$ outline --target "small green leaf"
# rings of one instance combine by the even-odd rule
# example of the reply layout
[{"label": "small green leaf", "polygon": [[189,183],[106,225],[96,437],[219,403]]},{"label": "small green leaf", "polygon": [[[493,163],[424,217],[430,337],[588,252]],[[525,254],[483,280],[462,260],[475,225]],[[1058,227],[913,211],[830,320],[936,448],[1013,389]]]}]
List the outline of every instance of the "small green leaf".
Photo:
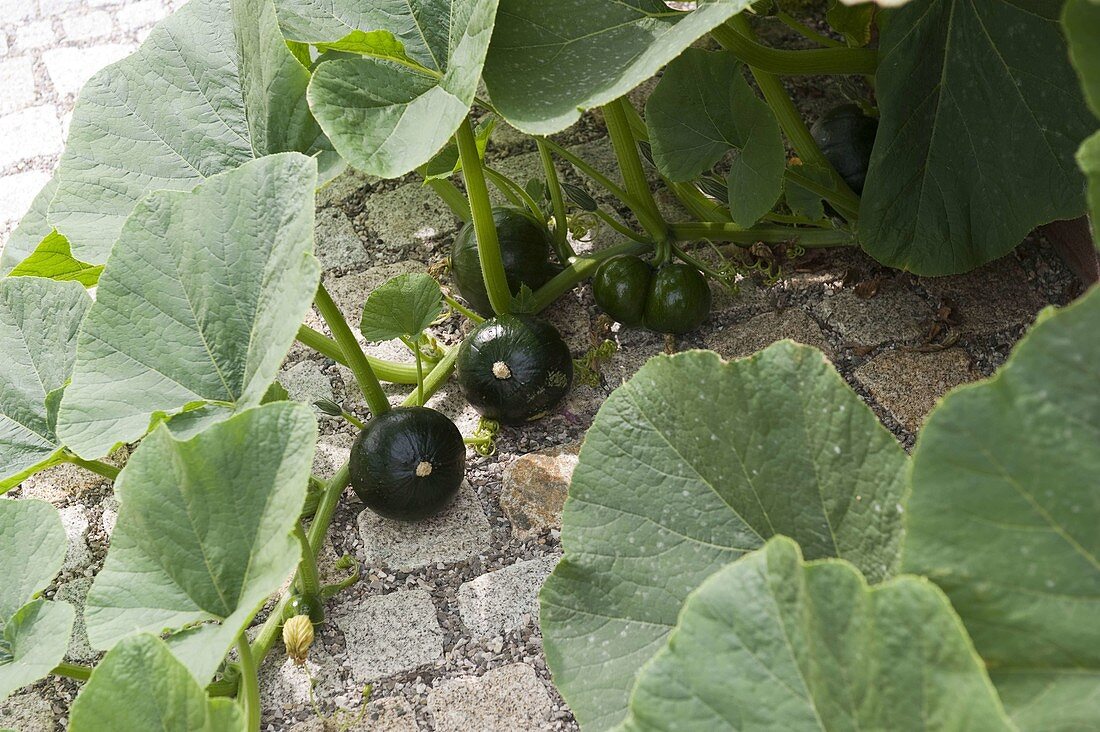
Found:
[{"label": "small green leaf", "polygon": [[398,338],[416,339],[442,312],[443,306],[442,293],[438,283],[429,275],[421,273],[406,273],[393,278],[379,286],[369,295],[364,307],[360,329],[367,341],[382,341]]},{"label": "small green leaf", "polygon": [[240,706],[229,698],[209,698],[163,641],[145,632],[121,641],[98,665],[71,708],[71,732],[99,732],[103,730],[187,730],[197,732],[242,732],[245,728]]},{"label": "small green leaf", "polygon": [[943,275],[966,271],[999,257],[1016,247],[1036,225],[1080,216],[1085,210],[1084,181],[1072,158],[1083,140],[1096,129],[1070,64],[1059,18],[1062,2],[1016,2],[1012,0],[915,0],[890,12],[880,31],[876,93],[881,115],[860,208],[859,233],[864,250],[884,264],[923,275]]},{"label": "small green leaf", "polygon": [[133,632],[188,629],[168,637],[168,644],[200,684],[208,683],[230,647],[270,593],[276,591],[300,559],[300,547],[291,535],[305,498],[316,437],[316,421],[307,405],[280,401],[244,411],[182,442],[164,427],[153,431],[133,454],[114,487],[122,505],[108,555],[88,595],[85,615],[89,639],[95,648],[108,649]]},{"label": "small green leaf", "polygon": [[[1100,35],[1100,5],[1089,0],[1069,0],[1065,5],[1063,13],[1063,25],[1069,44],[1071,60],[1080,78],[1086,98],[1096,116],[1100,118],[1100,44],[1096,43]],[[1096,132],[1083,142],[1076,155],[1078,165],[1088,180],[1088,207],[1091,213],[1094,236],[1097,246],[1100,247],[1100,169],[1100,132]]]},{"label": "small green leaf", "polygon": [[159,191],[137,205],[114,248],[81,332],[72,380],[60,408],[58,431],[65,445],[89,460],[107,454],[115,444],[139,439],[157,420],[206,401],[244,408],[260,403],[285,356],[308,309],[319,280],[320,267],[313,255],[314,190],[317,178],[316,161],[294,152],[262,158],[210,179],[190,191]]},{"label": "small green leaf", "polygon": [[731,204],[736,188],[738,214],[750,224],[769,210],[779,196],[785,154],[778,124],[769,106],[757,97],[744,77],[741,64],[731,54],[691,48],[669,65],[646,105],[646,119],[654,159],[659,170],[672,181],[689,181],[709,170],[732,148],[752,147],[735,161],[729,180]]},{"label": "small green leaf", "polygon": [[10,276],[26,276],[41,277],[61,281],[75,281],[87,287],[95,286],[103,269],[102,265],[92,265],[78,260],[72,256],[68,240],[55,230],[46,236],[29,256],[12,269]]},{"label": "small green leaf", "polygon": [[29,499],[0,500],[0,600],[0,698],[45,676],[65,656],[75,615],[72,605],[31,599],[51,582],[62,566],[68,545],[65,531],[56,509],[46,502]]},{"label": "small green leaf", "polygon": [[366,32],[359,30],[353,30],[339,40],[315,44],[320,52],[334,51],[394,60],[399,62],[413,64],[417,63],[406,55],[404,45],[391,33],[387,31],[374,31]]},{"label": "small green leaf", "polygon": [[914,455],[904,555],[906,570],[925,574],[945,590],[970,632],[1010,713],[1022,730],[1098,729],[1097,702],[1100,697],[1100,531],[1100,492],[1096,489],[1100,468],[1100,346],[1100,290],[1095,287],[1079,301],[1041,318],[991,380],[955,390],[933,411],[921,433]]},{"label": "small green leaf", "polygon": [[871,588],[850,563],[831,559],[804,563],[796,543],[778,536],[756,551],[718,571],[689,596],[668,641],[641,673],[631,699],[631,714],[620,731],[750,729],[923,731],[927,729],[1013,732],[1013,728],[959,619],[941,591],[922,577],[902,576]]},{"label": "small green leaf", "polygon": [[[452,140],[426,164],[419,171],[426,181],[431,180],[448,178],[461,171],[462,167],[456,142]],[[480,121],[475,129],[475,141],[479,157],[483,161],[488,142],[497,122],[497,117],[489,116]]]},{"label": "small green leaf", "polygon": [[484,72],[486,86],[494,104],[508,122],[525,133],[544,135],[561,131],[579,119],[582,111],[615,100],[651,77],[711,29],[750,5],[749,0],[712,0],[700,3],[694,12],[678,12],[659,0],[502,0]]},{"label": "small green leaf", "polygon": [[[321,63],[315,70],[308,92],[310,107],[338,152],[354,166],[370,174],[390,178],[400,176],[428,162],[442,149],[469,111],[474,100],[496,12],[497,0],[442,0],[415,12],[410,4],[387,3],[394,6],[357,11],[359,31],[390,30],[402,44],[411,63],[384,57],[343,58]],[[348,2],[337,1],[331,9],[338,14]]]},{"label": "small green leaf", "polygon": [[878,6],[872,2],[854,5],[850,5],[838,0],[830,0],[828,9],[826,13],[826,20],[830,26],[844,37],[848,45],[858,47],[866,46],[871,40],[872,34],[872,26]]},{"label": "small green leaf", "polygon": [[0,280],[0,448],[0,493],[18,484],[22,479],[56,461],[61,445],[55,432],[56,398],[69,380],[75,361],[78,331],[92,300],[78,282],[61,282],[35,277],[9,277]]},{"label": "small green leaf", "polygon": [[726,363],[709,351],[654,358],[606,400],[586,436],[563,513],[562,541],[566,554],[541,592],[541,620],[547,657],[556,684],[585,729],[606,729],[622,721],[636,673],[663,644],[687,595],[709,575],[779,533],[797,538],[810,558],[839,556],[853,562],[874,582],[891,576],[897,563],[907,459],[902,449],[819,351],[783,341],[750,358]]},{"label": "small green leaf", "polygon": [[276,151],[310,151],[322,136],[306,105],[305,93],[309,75],[282,40],[270,0],[192,0],[156,26],[136,53],[96,73],[84,87],[74,110],[68,142],[57,172],[57,192],[49,206],[49,222],[68,238],[75,258],[94,264],[104,263],[136,203],[153,190],[189,190],[207,178]]},{"label": "small green leaf", "polygon": [[[791,178],[784,178],[784,191],[785,201],[793,214],[803,216],[812,220],[820,220],[825,215],[822,197],[818,194],[800,185]],[[789,168],[798,175],[825,186],[831,186],[832,178],[828,170],[820,166],[802,163],[796,164],[792,163]]]}]

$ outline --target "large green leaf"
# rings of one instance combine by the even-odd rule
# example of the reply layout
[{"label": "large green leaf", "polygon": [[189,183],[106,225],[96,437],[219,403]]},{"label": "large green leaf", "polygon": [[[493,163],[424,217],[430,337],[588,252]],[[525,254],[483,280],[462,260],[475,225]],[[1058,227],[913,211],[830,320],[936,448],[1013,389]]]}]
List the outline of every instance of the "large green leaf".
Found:
[{"label": "large green leaf", "polygon": [[[1090,0],[1067,0],[1063,13],[1063,24],[1069,44],[1071,59],[1080,77],[1086,98],[1096,116],[1100,118],[1100,41],[1100,5]],[[1089,181],[1088,206],[1093,220],[1094,238],[1100,248],[1100,205],[1100,132],[1096,132],[1083,143],[1077,152],[1077,162]]]},{"label": "large green leaf", "polygon": [[43,501],[25,500],[0,500],[0,602],[0,700],[14,691],[43,677],[62,660],[66,652],[75,614],[71,604],[31,599],[49,584],[62,566],[68,544],[65,531],[56,509]]},{"label": "large green leaf", "polygon": [[87,287],[95,286],[104,267],[79,261],[72,256],[71,249],[67,239],[54,230],[41,241],[31,254],[16,265],[8,275],[13,276],[23,276],[42,277],[62,281],[75,281]]},{"label": "large green leaf", "polygon": [[163,641],[149,634],[138,634],[121,642],[104,657],[73,704],[71,711],[71,732],[99,732],[103,730],[186,730],[190,732],[242,732],[245,728],[240,706],[229,698],[207,698],[204,690],[173,655]]},{"label": "large green leaf", "polygon": [[797,544],[782,536],[769,541],[765,547],[716,572],[689,596],[668,642],[641,673],[631,699],[630,714],[621,731],[774,729],[794,732],[826,730],[881,730],[922,732],[926,729],[1011,732],[1013,728],[960,620],[941,591],[925,579],[905,575],[871,588],[851,563],[830,559],[804,563]]},{"label": "large green leaf", "polygon": [[632,90],[686,50],[698,38],[751,4],[748,0],[704,0],[689,14],[674,10],[659,0],[501,0],[495,29],[484,71],[485,82],[494,105],[513,126],[525,132],[543,135],[561,131],[579,119],[582,110],[605,104]]},{"label": "large green leaf", "polygon": [[0,493],[17,484],[25,477],[53,461],[61,447],[55,432],[55,422],[57,399],[72,373],[76,350],[77,332],[92,301],[78,282],[62,282],[30,277],[10,277],[0,280],[0,374]]},{"label": "large green leaf", "polygon": [[56,191],[57,179],[55,174],[46,184],[33,200],[29,209],[9,236],[0,253],[0,275],[4,275],[31,254],[44,238],[48,236],[54,228],[48,224],[46,216],[49,206]]},{"label": "large green leaf", "polygon": [[[493,28],[498,0],[429,0],[417,3],[389,0],[364,8],[361,3],[338,0],[332,3],[334,14],[352,15],[358,31],[382,31],[388,42],[382,51],[371,56],[331,60],[318,65],[309,87],[310,106],[337,151],[352,165],[376,176],[397,177],[429,161],[445,145],[467,114],[474,99]],[[401,53],[393,46],[399,42]]]},{"label": "large green leaf", "polygon": [[311,303],[321,268],[312,254],[316,161],[294,152],[262,158],[215,177],[188,192],[163,191],[152,194],[137,205],[114,248],[80,335],[72,380],[61,406],[58,432],[66,446],[86,458],[100,457],[116,444],[141,438],[155,419],[205,401],[245,407],[259,404],[282,362]]},{"label": "large green leaf", "polygon": [[966,271],[1011,251],[1035,225],[1081,215],[1085,208],[1083,179],[1073,160],[1079,143],[1097,126],[1083,103],[1058,20],[1062,3],[1056,0],[915,0],[899,9],[882,13],[877,91],[881,117],[861,206],[860,239],[865,249],[880,262],[928,276]]},{"label": "large green leaf", "polygon": [[896,564],[907,456],[818,350],[788,342],[778,343],[750,358],[725,364],[711,351],[654,358],[606,400],[586,437],[564,512],[562,538],[566,556],[544,586],[541,597],[546,654],[557,685],[585,729],[606,729],[622,720],[636,672],[662,646],[688,593],[715,571],[779,533],[796,538],[811,558],[841,556],[853,562],[874,582],[890,575]]},{"label": "large green leaf", "polygon": [[314,449],[317,425],[308,406],[290,402],[277,402],[251,409],[212,426],[188,440],[177,440],[165,426],[151,433],[131,457],[115,486],[121,505],[118,522],[105,563],[88,594],[85,617],[91,645],[106,650],[126,636],[139,631],[158,633],[213,620],[168,637],[169,646],[200,684],[208,682],[227,651],[269,594],[276,591],[296,565],[301,552],[291,533],[303,506]]},{"label": "large green leaf", "polygon": [[1100,289],[1095,288],[1079,302],[1041,318],[1000,371],[988,381],[958,389],[947,396],[926,422],[915,450],[904,559],[906,569],[926,574],[944,589],[967,626],[1010,712],[1022,729],[1100,730],[1100,495],[1100,391]]},{"label": "large green leaf", "polygon": [[151,190],[189,190],[205,179],[263,155],[291,150],[306,151],[316,142],[321,131],[309,116],[304,97],[310,74],[293,56],[281,37],[270,0],[193,0],[156,26],[136,53],[96,73],[82,90],[73,114],[67,147],[57,172],[58,188],[49,209],[49,222],[70,240],[73,256],[92,265],[104,262],[135,204]]}]

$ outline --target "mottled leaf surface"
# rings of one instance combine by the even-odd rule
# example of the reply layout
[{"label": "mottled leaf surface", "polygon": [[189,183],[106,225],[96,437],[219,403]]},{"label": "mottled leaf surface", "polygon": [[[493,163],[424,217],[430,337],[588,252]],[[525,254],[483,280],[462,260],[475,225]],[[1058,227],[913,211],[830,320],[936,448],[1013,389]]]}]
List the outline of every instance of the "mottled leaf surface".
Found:
[{"label": "mottled leaf surface", "polygon": [[891,575],[897,561],[906,456],[897,443],[818,350],[784,341],[748,359],[725,363],[709,351],[654,358],[606,400],[585,440],[563,515],[562,540],[566,556],[541,590],[541,618],[548,661],[558,687],[585,729],[607,729],[623,720],[636,673],[664,644],[686,596],[713,572],[779,533],[796,538],[810,558],[839,556],[850,560],[874,582]]},{"label": "mottled leaf surface", "polygon": [[10,488],[54,459],[61,446],[55,431],[56,397],[64,387],[72,372],[77,346],[77,333],[92,300],[78,282],[60,282],[34,277],[10,277],[0,280],[0,449],[0,493]]},{"label": "mottled leaf surface", "polygon": [[[376,176],[397,177],[425,163],[441,150],[467,114],[476,94],[497,10],[497,0],[430,0],[414,3],[388,1],[364,5],[342,1],[332,3],[332,11],[358,29],[358,50],[372,55],[327,61],[318,66],[308,89],[311,108],[338,152],[352,165]],[[383,32],[381,45],[362,31]]]},{"label": "mottled leaf surface", "polygon": [[308,71],[293,57],[282,38],[269,0],[192,0],[155,27],[136,53],[96,73],[82,90],[74,110],[67,146],[56,174],[57,191],[49,208],[49,222],[69,239],[74,257],[93,264],[104,263],[134,205],[152,190],[188,190],[208,178],[266,154],[293,150],[307,151],[321,132],[309,115],[305,100]]},{"label": "mottled leaf surface", "polygon": [[189,674],[187,668],[176,659],[164,642],[152,635],[143,633],[123,640],[104,657],[73,704],[71,711],[71,732],[97,732],[103,730],[186,730],[197,732],[242,732],[245,728],[240,706],[231,698],[207,698],[204,689]]},{"label": "mottled leaf surface", "polygon": [[1057,219],[1078,217],[1085,209],[1084,180],[1073,159],[1080,142],[1097,126],[1085,105],[1067,54],[1059,19],[1062,3],[1055,0],[916,0],[883,15],[876,89],[881,117],[861,205],[859,227],[862,246],[881,263],[927,276],[963,272],[1001,256],[1017,246],[1033,227]]},{"label": "mottled leaf surface", "polygon": [[483,77],[494,104],[511,125],[527,133],[545,135],[563,130],[580,118],[581,111],[607,103],[627,93],[685,51],[697,39],[750,4],[747,0],[712,0],[700,2],[697,9],[687,13],[674,10],[659,0],[501,0]]},{"label": "mottled leaf surface", "polygon": [[62,660],[67,649],[75,614],[71,604],[31,599],[49,584],[61,568],[68,545],[65,531],[56,509],[46,502],[29,499],[0,501],[0,571],[0,698],[43,677]]},{"label": "mottled leaf surface", "polygon": [[1026,730],[1100,730],[1100,560],[1100,448],[1100,339],[1100,290],[1095,289],[1063,310],[1045,313],[993,379],[952,391],[932,414],[921,433],[913,458],[912,495],[909,501],[904,559],[905,570],[926,574],[944,589],[962,618],[1018,726]]},{"label": "mottled leaf surface", "polygon": [[105,650],[132,633],[173,631],[207,621],[169,637],[168,644],[200,685],[208,682],[233,642],[268,596],[277,589],[295,567],[301,552],[291,533],[302,508],[314,450],[316,423],[309,408],[298,403],[278,402],[251,409],[212,426],[188,440],[177,440],[167,428],[158,428],[137,448],[114,486],[122,507],[106,560],[89,593],[85,615],[91,645]]},{"label": "mottled leaf surface", "polygon": [[871,588],[851,563],[830,559],[804,563],[797,544],[784,537],[771,539],[764,547],[716,572],[689,596],[666,645],[640,673],[622,731],[691,730],[714,732],[721,730],[769,729],[794,731],[849,730],[1012,732],[1013,728],[963,626],[944,594],[927,579],[903,575]]},{"label": "mottled leaf surface", "polygon": [[59,415],[59,434],[70,449],[87,458],[99,458],[116,444],[141,438],[155,420],[203,401],[245,408],[259,403],[283,360],[308,309],[319,280],[320,267],[313,254],[314,191],[317,175],[315,160],[296,153],[268,156],[209,179],[190,192],[162,191],[143,199],[127,222],[100,281],[96,299],[80,334],[72,383],[66,391]]}]

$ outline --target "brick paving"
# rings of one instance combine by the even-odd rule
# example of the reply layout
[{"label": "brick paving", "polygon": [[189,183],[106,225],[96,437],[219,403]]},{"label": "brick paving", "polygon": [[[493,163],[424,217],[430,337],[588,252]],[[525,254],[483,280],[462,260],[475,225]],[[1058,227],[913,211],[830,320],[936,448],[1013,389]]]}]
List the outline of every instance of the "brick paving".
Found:
[{"label": "brick paving", "polygon": [[73,107],[81,86],[99,69],[131,53],[142,41],[154,24],[180,5],[184,0],[137,0],[126,2],[115,0],[0,0],[0,103],[0,248],[57,164]]}]

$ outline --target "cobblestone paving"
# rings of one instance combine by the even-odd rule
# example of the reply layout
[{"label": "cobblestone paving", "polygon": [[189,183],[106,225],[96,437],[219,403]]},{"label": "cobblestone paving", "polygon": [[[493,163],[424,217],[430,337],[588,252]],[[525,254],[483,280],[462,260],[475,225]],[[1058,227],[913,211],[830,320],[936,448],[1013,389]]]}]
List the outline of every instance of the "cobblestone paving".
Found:
[{"label": "cobblestone paving", "polygon": [[130,3],[113,0],[0,0],[0,179],[0,247],[51,174],[60,156],[76,96],[84,82],[97,71],[133,51],[155,23],[181,4],[184,0],[139,0]]}]

